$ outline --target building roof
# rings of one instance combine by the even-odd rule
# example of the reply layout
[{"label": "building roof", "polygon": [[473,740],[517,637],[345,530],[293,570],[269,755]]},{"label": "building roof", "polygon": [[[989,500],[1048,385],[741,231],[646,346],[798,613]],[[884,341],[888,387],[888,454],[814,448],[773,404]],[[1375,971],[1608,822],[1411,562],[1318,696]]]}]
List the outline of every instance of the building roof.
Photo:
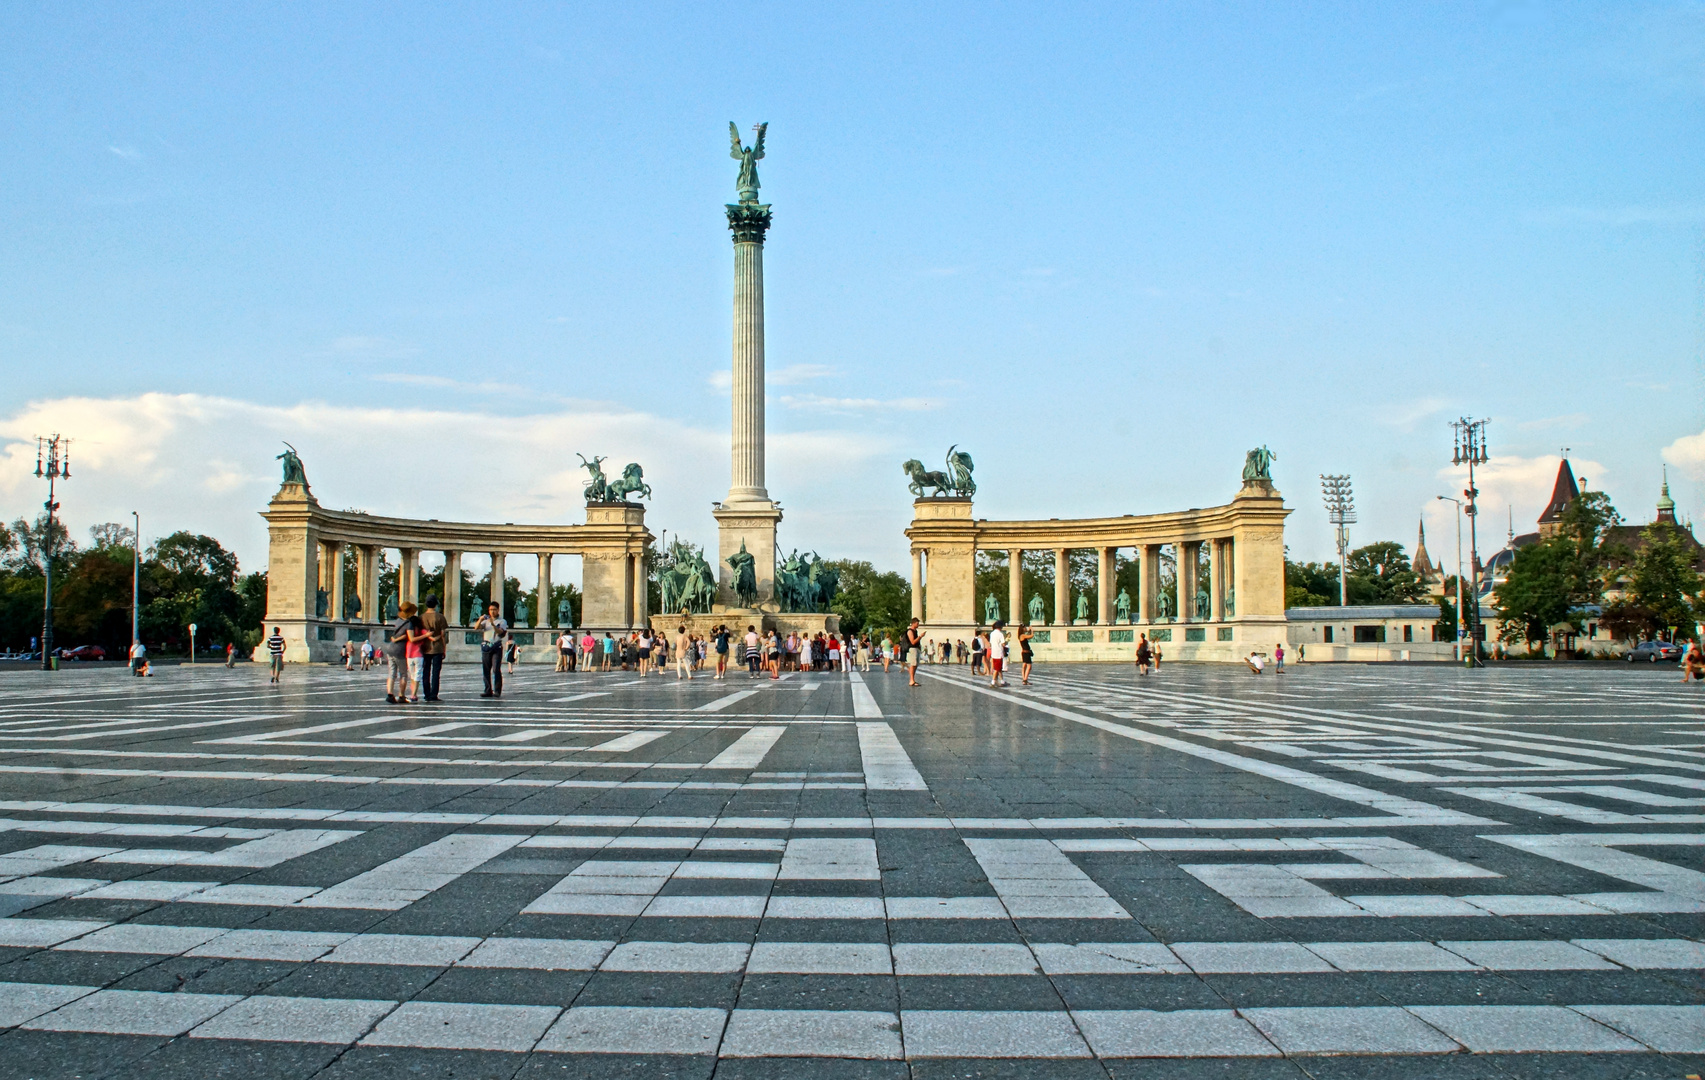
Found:
[{"label": "building roof", "polygon": [[1580,494],[1569,461],[1565,458],[1560,463],[1552,494],[1546,507],[1537,520],[1542,524],[1557,522],[1571,501]]},{"label": "building roof", "polygon": [[1438,568],[1433,564],[1426,549],[1423,519],[1418,526],[1418,538],[1415,556],[1412,561],[1412,570],[1424,581],[1429,580],[1438,572]]},{"label": "building roof", "polygon": [[1286,619],[1292,621],[1337,622],[1349,622],[1359,620],[1382,620],[1395,619],[1436,620],[1441,617],[1441,608],[1434,604],[1414,604],[1410,605],[1374,605],[1326,606],[1286,609]]}]

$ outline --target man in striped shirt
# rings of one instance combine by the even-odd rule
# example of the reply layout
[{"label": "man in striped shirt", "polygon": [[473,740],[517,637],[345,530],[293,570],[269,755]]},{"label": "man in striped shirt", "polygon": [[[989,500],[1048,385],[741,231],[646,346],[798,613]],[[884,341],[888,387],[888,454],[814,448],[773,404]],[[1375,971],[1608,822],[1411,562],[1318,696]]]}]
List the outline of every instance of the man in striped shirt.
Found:
[{"label": "man in striped shirt", "polygon": [[285,639],[281,636],[280,628],[275,626],[272,630],[272,634],[265,642],[270,655],[270,683],[279,684],[283,667],[285,644]]}]

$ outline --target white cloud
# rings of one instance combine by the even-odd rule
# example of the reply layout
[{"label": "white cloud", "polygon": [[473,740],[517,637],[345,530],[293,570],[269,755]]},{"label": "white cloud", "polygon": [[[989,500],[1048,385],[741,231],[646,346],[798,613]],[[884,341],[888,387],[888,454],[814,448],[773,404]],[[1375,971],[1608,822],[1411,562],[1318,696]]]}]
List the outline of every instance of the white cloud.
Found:
[{"label": "white cloud", "polygon": [[827,413],[848,415],[880,410],[923,411],[936,407],[931,401],[919,398],[881,399],[832,397],[813,394],[785,395],[777,399],[781,404],[795,409]]},{"label": "white cloud", "polygon": [[727,393],[731,391],[732,383],[732,372],[728,369],[722,368],[711,372],[707,379],[708,386],[721,393]]},{"label": "white cloud", "polygon": [[837,375],[837,369],[830,366],[818,364],[796,364],[766,372],[766,382],[770,385],[784,386],[797,385],[816,379]]},{"label": "white cloud", "polygon": [[[1534,457],[1496,456],[1476,470],[1479,545],[1483,557],[1503,546],[1512,526],[1517,535],[1534,531],[1539,514],[1543,512],[1555,484],[1561,456],[1553,454]],[[1445,555],[1446,528],[1454,561],[1455,526],[1452,521],[1455,505],[1436,501],[1425,510],[1430,532],[1434,534],[1428,545],[1436,561]],[[1467,484],[1467,468],[1451,466],[1437,471],[1441,485],[1438,493],[1461,499]],[[1570,462],[1577,478],[1585,477],[1587,488],[1605,488],[1606,471],[1599,462],[1572,458]],[[1464,551],[1469,547],[1468,523],[1464,521]]]},{"label": "white cloud", "polygon": [[1698,481],[1705,481],[1705,433],[1680,437],[1660,452],[1663,460],[1675,466],[1691,479]]},{"label": "white cloud", "polygon": [[110,153],[128,162],[135,163],[140,162],[142,158],[141,152],[134,147],[113,145],[108,147]]},{"label": "white cloud", "polygon": [[369,376],[375,382],[436,388],[452,389],[462,392],[495,395],[532,394],[516,384],[485,381],[477,383],[460,381],[441,376],[410,373],[382,373]]},{"label": "white cloud", "polygon": [[1446,399],[1438,397],[1423,397],[1386,406],[1386,422],[1397,430],[1407,432],[1413,430],[1418,423],[1441,412],[1449,404]]}]

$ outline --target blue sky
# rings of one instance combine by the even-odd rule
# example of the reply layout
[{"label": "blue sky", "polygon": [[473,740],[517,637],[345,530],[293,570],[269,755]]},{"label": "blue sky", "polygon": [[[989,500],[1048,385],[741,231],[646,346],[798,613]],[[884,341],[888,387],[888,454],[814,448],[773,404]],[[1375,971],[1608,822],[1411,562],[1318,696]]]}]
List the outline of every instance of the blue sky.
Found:
[{"label": "blue sky", "polygon": [[656,486],[652,529],[712,539],[708,504],[725,490],[731,251],[720,205],[735,198],[726,124],[771,123],[761,178],[776,215],[767,254],[771,491],[788,508],[782,543],[905,567],[903,459],[937,462],[952,442],[975,454],[983,517],[1088,516],[1212,505],[1230,497],[1246,448],[1272,446],[1295,557],[1331,555],[1316,474],[1351,472],[1363,518],[1352,540],[1411,539],[1423,512],[1438,556],[1450,521],[1432,497],[1462,487],[1449,468],[1450,417],[1492,416],[1487,522],[1532,523],[1562,449],[1637,522],[1648,518],[1664,461],[1683,515],[1699,516],[1705,492],[1705,130],[1705,9],[1696,4],[1162,5],[295,5],[267,7],[13,4],[0,8],[0,440],[0,511],[10,518],[40,503],[24,439],[52,427],[78,438],[85,467],[64,497],[74,527],[143,511],[146,535],[177,525],[217,533],[258,565],[280,438],[298,445],[322,501],[390,513],[483,520],[579,521],[577,452],[641,461]]}]

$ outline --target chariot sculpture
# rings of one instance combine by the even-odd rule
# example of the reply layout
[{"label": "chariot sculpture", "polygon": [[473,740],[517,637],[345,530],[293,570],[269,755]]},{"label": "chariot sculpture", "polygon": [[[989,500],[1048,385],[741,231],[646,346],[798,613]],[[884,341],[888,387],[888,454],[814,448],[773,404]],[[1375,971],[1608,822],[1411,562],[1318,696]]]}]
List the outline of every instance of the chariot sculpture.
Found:
[{"label": "chariot sculpture", "polygon": [[975,495],[976,487],[972,475],[974,465],[970,453],[957,451],[956,444],[946,454],[946,471],[927,471],[919,459],[910,459],[903,464],[903,471],[909,478],[908,488],[916,498],[925,497],[925,488],[932,489],[933,493],[930,497],[952,497],[969,498]]}]

